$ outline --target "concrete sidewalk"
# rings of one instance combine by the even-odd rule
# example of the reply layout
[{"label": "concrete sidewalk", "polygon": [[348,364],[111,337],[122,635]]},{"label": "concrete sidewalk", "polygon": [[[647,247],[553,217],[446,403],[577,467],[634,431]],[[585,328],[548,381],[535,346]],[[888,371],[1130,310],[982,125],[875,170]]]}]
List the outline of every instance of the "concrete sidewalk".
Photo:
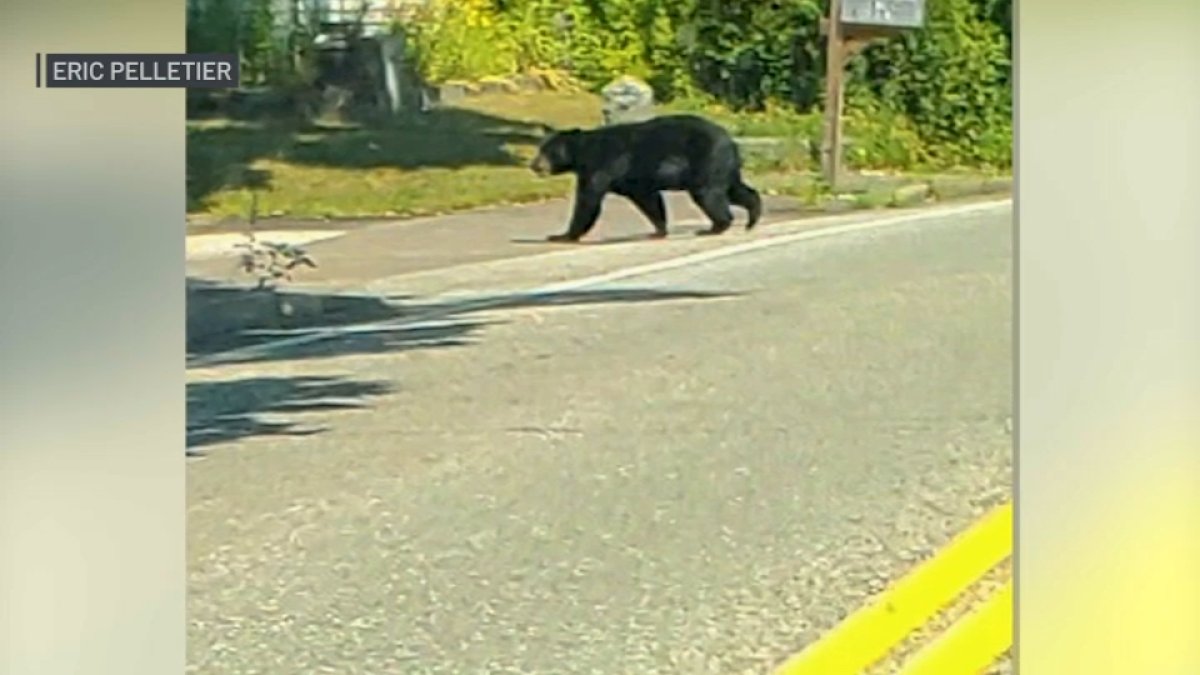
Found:
[{"label": "concrete sidewalk", "polygon": [[[261,233],[259,238],[302,242],[313,236],[319,240],[306,247],[320,267],[301,271],[296,282],[340,289],[359,288],[371,280],[446,267],[532,255],[570,248],[574,245],[546,243],[545,236],[564,230],[571,211],[571,201],[566,199],[529,205],[501,207],[448,215],[389,222],[328,222],[317,228],[312,224],[259,223],[258,230],[265,233],[288,231],[274,238]],[[203,234],[203,238],[216,244],[189,247],[197,254],[188,256],[187,277],[217,282],[244,284],[254,282],[238,269],[236,257],[217,253],[216,246],[228,251],[243,239],[229,230]],[[643,239],[653,231],[648,222],[628,201],[616,196],[607,198],[601,219],[581,246]],[[674,235],[690,237],[707,223],[703,215],[685,195],[670,195],[666,201]],[[798,199],[764,196],[765,210],[763,224],[796,218],[806,210]],[[741,228],[746,214],[735,208],[735,228]]]}]

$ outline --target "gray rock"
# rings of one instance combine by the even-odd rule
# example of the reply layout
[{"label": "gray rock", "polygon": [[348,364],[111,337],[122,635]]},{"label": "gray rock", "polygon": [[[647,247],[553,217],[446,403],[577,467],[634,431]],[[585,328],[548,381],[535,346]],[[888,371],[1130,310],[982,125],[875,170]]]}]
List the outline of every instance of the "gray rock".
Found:
[{"label": "gray rock", "polygon": [[852,211],[858,209],[858,202],[853,195],[839,195],[820,202],[820,209],[828,213],[842,213]]},{"label": "gray rock", "polygon": [[438,102],[442,104],[451,104],[462,101],[469,96],[470,92],[468,86],[462,83],[445,83],[440,86],[437,93]]},{"label": "gray rock", "polygon": [[608,125],[644,121],[654,117],[654,96],[652,88],[645,82],[631,76],[622,76],[604,87],[602,91],[604,124]]},{"label": "gray rock", "polygon": [[538,77],[528,74],[521,74],[514,78],[513,83],[520,91],[527,92],[535,92],[545,90],[544,82]]},{"label": "gray rock", "polygon": [[515,83],[502,78],[496,78],[483,78],[477,84],[480,93],[490,94],[501,93],[518,93],[519,89]]},{"label": "gray rock", "polygon": [[929,184],[919,184],[900,187],[894,191],[892,197],[892,205],[896,207],[901,207],[914,206],[923,203],[928,200],[930,192]]}]

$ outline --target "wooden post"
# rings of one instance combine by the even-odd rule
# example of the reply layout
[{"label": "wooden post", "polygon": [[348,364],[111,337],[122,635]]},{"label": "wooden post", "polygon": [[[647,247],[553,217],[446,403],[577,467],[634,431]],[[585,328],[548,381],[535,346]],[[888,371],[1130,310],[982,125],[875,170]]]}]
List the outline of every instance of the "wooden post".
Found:
[{"label": "wooden post", "polygon": [[826,23],[826,61],[827,65],[825,109],[825,128],[823,148],[823,171],[826,182],[835,190],[841,173],[843,148],[842,135],[842,117],[844,98],[844,71],[845,47],[840,18],[841,8],[841,0],[830,0],[830,14]]}]

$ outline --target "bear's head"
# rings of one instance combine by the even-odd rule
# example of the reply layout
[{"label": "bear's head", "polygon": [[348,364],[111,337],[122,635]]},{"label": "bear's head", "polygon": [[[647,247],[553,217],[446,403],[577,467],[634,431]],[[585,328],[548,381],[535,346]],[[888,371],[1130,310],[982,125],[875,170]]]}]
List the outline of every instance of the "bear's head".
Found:
[{"label": "bear's head", "polygon": [[540,144],[537,153],[530,165],[531,170],[541,176],[557,175],[573,171],[575,167],[576,149],[578,141],[582,133],[580,129],[570,129],[553,133]]}]

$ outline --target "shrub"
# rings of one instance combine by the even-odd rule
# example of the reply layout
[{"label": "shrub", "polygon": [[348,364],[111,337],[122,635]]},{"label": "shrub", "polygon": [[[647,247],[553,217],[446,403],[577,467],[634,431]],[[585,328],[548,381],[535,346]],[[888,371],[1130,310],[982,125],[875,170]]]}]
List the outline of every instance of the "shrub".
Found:
[{"label": "shrub", "polygon": [[723,0],[716,2],[704,2],[698,7],[693,23],[692,58],[699,85],[706,91],[737,107],[760,109],[770,100],[789,102],[803,110],[811,108],[817,100],[823,78],[822,59],[822,42],[818,34],[818,21],[825,11],[820,0],[776,0],[769,2],[750,0]]},{"label": "shrub", "polygon": [[206,52],[238,53],[241,57],[242,81],[249,83],[265,83],[288,77],[293,46],[288,35],[276,28],[276,10],[271,0],[248,0],[242,3],[235,0],[210,0],[204,4],[189,4],[187,12],[186,41],[188,51],[193,53]]},{"label": "shrub", "polygon": [[887,108],[871,98],[863,96],[852,96],[848,98],[843,122],[844,134],[852,143],[846,155],[846,162],[851,168],[866,169],[884,169],[907,170],[922,167],[931,161],[930,153],[913,122],[903,115]]},{"label": "shrub", "polygon": [[[429,81],[470,80],[541,70],[567,72],[594,91],[618,75],[630,74],[648,81],[661,101],[714,116],[741,133],[819,138],[824,82],[824,46],[817,23],[827,11],[828,0],[507,0],[435,0],[432,8],[406,29],[420,71]],[[863,168],[909,168],[921,165],[1011,165],[1011,0],[928,0],[928,26],[870,48],[850,63],[845,125],[855,145],[847,161]]]},{"label": "shrub", "polygon": [[913,123],[922,140],[942,162],[1002,164],[1011,162],[1011,91],[1008,84],[1010,65],[1005,37],[998,26],[980,19],[972,0],[928,0],[928,24],[924,29],[869,50],[866,75],[873,91],[884,106],[907,116]]}]

